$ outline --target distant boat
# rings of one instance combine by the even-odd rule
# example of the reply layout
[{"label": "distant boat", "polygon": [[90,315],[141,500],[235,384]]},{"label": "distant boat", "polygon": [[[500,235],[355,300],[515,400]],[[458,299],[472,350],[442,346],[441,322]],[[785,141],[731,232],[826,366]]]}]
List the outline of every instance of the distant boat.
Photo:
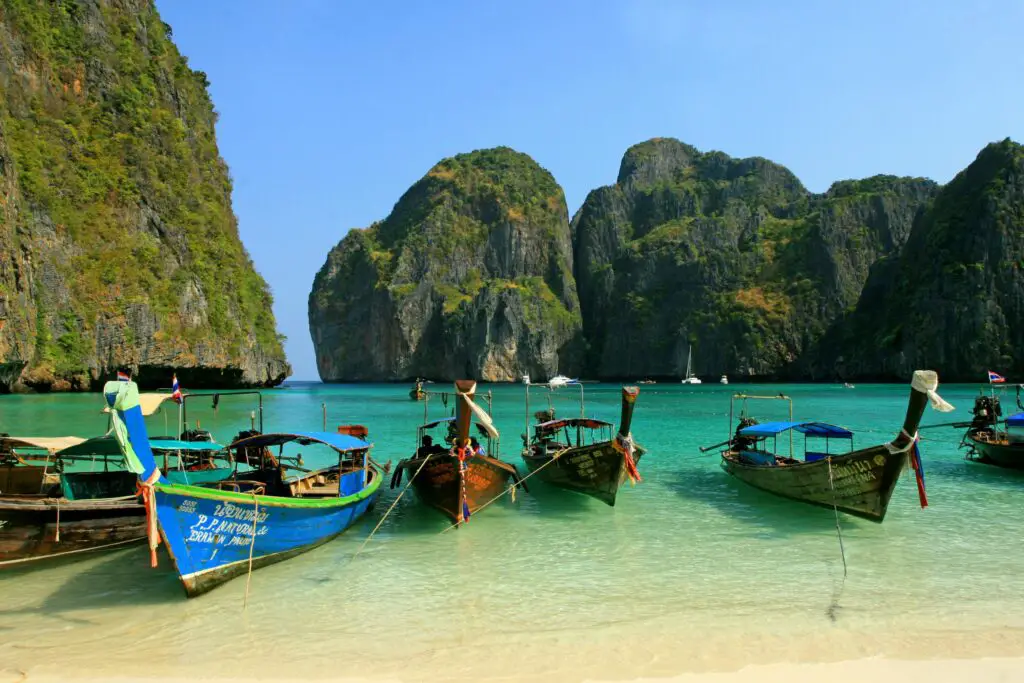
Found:
[{"label": "distant boat", "polygon": [[656,381],[651,379],[646,379],[636,382],[639,384],[643,385],[656,384]]},{"label": "distant boat", "polygon": [[529,374],[523,374],[521,377],[521,382],[524,384],[529,384],[531,383],[531,379]]},{"label": "distant boat", "polygon": [[848,382],[844,382],[844,388],[850,389],[854,389],[855,387],[854,385]]},{"label": "distant boat", "polygon": [[[778,421],[761,424],[742,413],[738,424],[726,442],[700,450],[705,451],[725,445],[721,465],[725,471],[752,486],[783,497],[836,510],[879,523],[884,519],[891,496],[905,467],[911,464],[915,472],[922,508],[927,505],[920,457],[915,440],[922,414],[929,401],[939,410],[946,412],[954,409],[934,393],[938,386],[938,375],[931,371],[915,371],[903,428],[891,442],[853,451],[853,433],[842,427],[821,422]],[[794,452],[792,435],[794,431],[805,436],[803,460]],[[829,445],[837,441],[851,444],[848,452],[829,451]],[[788,453],[778,451],[779,435],[790,436]],[[776,398],[790,401],[790,416],[792,412],[791,399],[781,394]],[[736,396],[743,401],[756,397]]]},{"label": "distant boat", "polygon": [[720,383],[724,385],[728,385],[729,381],[727,375],[723,374],[720,379]]},{"label": "distant boat", "polygon": [[685,377],[681,383],[684,384],[702,384],[701,380],[692,374],[692,346],[691,344],[688,354],[686,373]]},{"label": "distant boat", "polygon": [[555,388],[564,386],[578,382],[578,380],[574,379],[564,376],[560,375],[556,375],[555,377],[550,378],[547,383],[550,387]]},{"label": "distant boat", "polygon": [[411,400],[418,401],[426,399],[426,394],[423,388],[423,380],[417,380],[413,388],[409,392],[409,397]]}]

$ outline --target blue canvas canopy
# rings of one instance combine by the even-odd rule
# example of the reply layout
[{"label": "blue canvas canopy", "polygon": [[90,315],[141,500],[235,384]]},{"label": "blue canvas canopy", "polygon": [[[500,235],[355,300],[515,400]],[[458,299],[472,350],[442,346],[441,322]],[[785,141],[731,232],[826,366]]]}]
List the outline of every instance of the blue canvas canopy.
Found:
[{"label": "blue canvas canopy", "polygon": [[1006,419],[1007,426],[1020,427],[1024,426],[1024,412],[1008,416]]},{"label": "blue canvas canopy", "polygon": [[739,431],[740,436],[761,438],[774,436],[792,429],[809,436],[848,439],[853,439],[853,433],[845,428],[821,422],[796,422],[780,421],[754,425],[744,428]]},{"label": "blue canvas canopy", "polygon": [[258,448],[282,445],[286,443],[296,442],[302,445],[308,445],[314,443],[321,443],[342,452],[368,449],[372,447],[370,443],[349,435],[329,432],[318,431],[314,432],[304,432],[261,434],[241,439],[227,447],[231,449],[244,448]]}]

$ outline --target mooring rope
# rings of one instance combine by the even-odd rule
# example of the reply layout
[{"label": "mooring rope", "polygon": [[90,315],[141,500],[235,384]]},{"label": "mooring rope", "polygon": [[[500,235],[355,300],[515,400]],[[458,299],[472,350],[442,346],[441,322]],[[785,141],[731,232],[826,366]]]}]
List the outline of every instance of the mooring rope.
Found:
[{"label": "mooring rope", "polygon": [[358,557],[375,534],[381,527],[387,518],[412,484],[416,477],[433,455],[427,455],[414,474],[408,479],[407,483],[402,489],[399,494],[390,506],[374,528],[361,545],[355,554],[351,557],[349,561],[353,561]]},{"label": "mooring rope", "polygon": [[247,605],[251,580],[254,548],[256,537],[256,527],[258,519],[258,501],[257,494],[254,489],[253,495],[254,507],[254,513],[252,525],[252,532],[248,560],[248,569],[245,593],[243,604],[243,610],[247,609]]},{"label": "mooring rope", "polygon": [[60,542],[60,498],[57,498],[55,502],[56,510],[56,523],[55,542],[58,543]]},{"label": "mooring rope", "polygon": [[827,614],[832,621],[836,622],[836,613],[839,608],[838,602],[844,588],[848,573],[847,562],[845,556],[845,552],[841,530],[840,520],[837,506],[832,467],[832,456],[826,458],[828,466],[829,478],[838,539],[841,552],[841,556],[843,565],[843,578],[838,591],[833,594],[832,602],[827,610]]}]

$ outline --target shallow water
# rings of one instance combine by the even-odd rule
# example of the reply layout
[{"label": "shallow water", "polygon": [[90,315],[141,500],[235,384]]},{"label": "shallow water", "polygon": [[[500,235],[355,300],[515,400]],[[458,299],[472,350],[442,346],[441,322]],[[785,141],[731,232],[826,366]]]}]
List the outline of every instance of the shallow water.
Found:
[{"label": "shallow water", "polygon": [[[398,494],[390,490],[363,523],[318,550],[253,573],[245,610],[246,579],[239,578],[201,598],[187,601],[165,555],[156,571],[149,568],[146,548],[136,547],[41,568],[0,573],[0,672],[258,677],[388,677],[415,680],[631,678],[776,661],[822,661],[877,654],[907,656],[1024,654],[1023,544],[1024,475],[964,462],[955,429],[926,430],[922,448],[930,507],[920,510],[912,476],[904,475],[882,526],[840,515],[848,574],[845,582],[834,513],[753,491],[721,472],[716,455],[701,456],[697,447],[726,439],[731,392],[792,395],[795,418],[833,421],[854,430],[858,447],[891,439],[906,408],[907,387],[874,385],[700,386],[643,385],[632,433],[650,452],[640,464],[644,482],[622,491],[614,508],[530,481],[531,494],[493,505],[450,534],[441,515],[420,506],[410,490],[357,557],[357,552]],[[411,452],[424,409],[398,385],[296,385],[264,393],[266,431],[320,429],[325,403],[329,429],[350,421],[369,425],[378,461],[397,460]],[[0,396],[0,431],[36,435],[96,435],[106,428],[98,395]],[[524,422],[523,386],[480,385],[493,391],[495,421],[503,436],[502,458],[516,464]],[[248,424],[252,399],[224,399],[215,415],[204,398],[190,401],[189,417],[224,442]],[[587,414],[617,422],[619,387],[586,384]],[[966,418],[977,387],[953,385],[939,390],[958,410],[950,415],[926,411],[925,424]],[[151,433],[173,431],[176,410],[160,414],[149,419]],[[788,417],[782,401],[758,405],[761,419]],[[560,416],[576,412],[570,401],[557,402]],[[431,417],[442,417],[443,404],[430,402]]]}]

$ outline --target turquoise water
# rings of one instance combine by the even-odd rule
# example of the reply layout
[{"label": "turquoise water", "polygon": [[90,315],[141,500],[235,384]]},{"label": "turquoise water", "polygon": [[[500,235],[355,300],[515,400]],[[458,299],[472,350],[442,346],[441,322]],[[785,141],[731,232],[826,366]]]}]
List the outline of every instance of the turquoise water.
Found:
[{"label": "turquoise water", "polygon": [[[871,655],[1024,654],[1024,600],[1021,589],[1024,475],[964,462],[955,429],[926,430],[922,447],[930,507],[921,511],[911,475],[900,482],[883,525],[840,516],[848,573],[845,584],[834,512],[782,500],[746,487],[720,471],[717,455],[697,451],[728,436],[729,398],[733,391],[792,395],[795,417],[836,422],[855,431],[858,447],[891,439],[902,423],[908,388],[863,384],[852,390],[830,385],[642,385],[632,433],[650,452],[640,464],[644,482],[621,493],[615,508],[530,481],[531,494],[493,505],[450,534],[443,517],[420,506],[410,490],[356,557],[398,492],[390,491],[361,525],[321,549],[253,573],[245,610],[246,580],[238,579],[201,598],[186,601],[166,558],[152,571],[145,548],[136,547],[35,570],[0,573],[0,670],[60,674],[70,672],[206,676],[361,677],[418,680],[631,678],[775,661],[822,660]],[[321,428],[325,403],[328,428],[354,422],[369,425],[378,461],[396,461],[411,452],[425,405],[407,400],[408,387],[397,385],[298,385],[264,392],[266,431]],[[0,431],[23,435],[96,435],[106,428],[98,395],[0,396]],[[503,459],[519,465],[525,389],[519,385],[480,385],[492,391]],[[224,443],[248,425],[252,399],[224,399],[216,416],[205,399],[190,401],[189,417]],[[587,414],[616,422],[620,403],[617,385],[586,385]],[[958,409],[949,415],[926,411],[924,424],[966,419],[977,386],[941,386],[939,392]],[[762,420],[787,418],[785,403],[771,401],[757,406]],[[174,408],[148,419],[152,432],[173,431]],[[572,402],[559,400],[559,415],[575,414]],[[431,400],[431,417],[441,417],[445,407]]]}]

